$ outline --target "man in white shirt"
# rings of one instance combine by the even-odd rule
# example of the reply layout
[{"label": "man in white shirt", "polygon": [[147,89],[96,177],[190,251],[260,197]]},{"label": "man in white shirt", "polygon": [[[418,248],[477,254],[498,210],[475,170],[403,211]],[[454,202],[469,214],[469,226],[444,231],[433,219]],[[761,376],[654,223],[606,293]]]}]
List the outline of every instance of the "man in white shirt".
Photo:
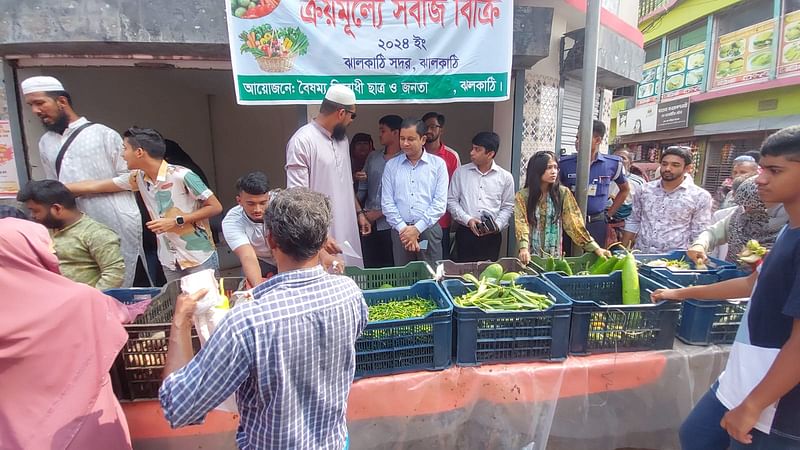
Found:
[{"label": "man in white shirt", "polygon": [[270,198],[274,192],[270,192],[268,178],[263,172],[256,171],[245,175],[238,180],[236,184],[237,193],[236,200],[238,205],[229,210],[222,222],[222,231],[228,245],[241,262],[243,272],[248,284],[252,287],[259,285],[263,280],[277,273],[277,266],[264,234],[263,218]]},{"label": "man in white shirt", "polygon": [[458,262],[467,262],[489,260],[494,261],[498,259],[502,240],[501,232],[506,228],[513,213],[515,193],[513,176],[494,162],[500,143],[499,135],[492,132],[480,132],[473,137],[470,157],[472,162],[456,169],[450,184],[447,207],[454,220],[460,224],[456,231],[456,254]]},{"label": "man in white shirt", "polygon": [[[35,76],[21,82],[21,89],[25,102],[38,117],[47,131],[39,140],[39,150],[45,177],[67,184],[83,181],[109,179],[128,173],[127,164],[122,157],[123,141],[117,132],[106,126],[88,121],[73,110],[71,97],[59,80],[48,76]],[[142,244],[142,227],[141,216],[133,193],[127,191],[89,196],[76,199],[79,209],[93,219],[109,227],[120,237],[122,254],[125,265],[124,287],[132,286],[136,277],[136,285],[150,285],[145,269],[146,261]],[[137,263],[141,258],[141,262],[137,273]]]},{"label": "man in white shirt", "polygon": [[329,87],[321,104],[319,115],[310,122],[299,129],[290,139],[286,148],[286,166],[287,188],[296,187],[305,187],[328,196],[331,200],[333,219],[330,226],[329,239],[324,248],[330,254],[341,254],[344,242],[348,242],[352,250],[343,256],[347,265],[363,266],[359,230],[363,236],[371,233],[371,226],[352,188],[352,176],[349,148],[346,130],[356,116],[356,94],[349,88],[341,84],[334,84]]}]

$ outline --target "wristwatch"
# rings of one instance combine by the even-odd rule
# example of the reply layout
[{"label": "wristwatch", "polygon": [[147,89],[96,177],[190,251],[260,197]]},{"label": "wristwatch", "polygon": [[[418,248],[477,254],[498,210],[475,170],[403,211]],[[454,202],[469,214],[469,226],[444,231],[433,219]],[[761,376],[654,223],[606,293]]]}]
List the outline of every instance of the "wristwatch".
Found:
[{"label": "wristwatch", "polygon": [[183,216],[176,216],[175,219],[176,223],[178,226],[182,226],[185,224],[185,220]]}]

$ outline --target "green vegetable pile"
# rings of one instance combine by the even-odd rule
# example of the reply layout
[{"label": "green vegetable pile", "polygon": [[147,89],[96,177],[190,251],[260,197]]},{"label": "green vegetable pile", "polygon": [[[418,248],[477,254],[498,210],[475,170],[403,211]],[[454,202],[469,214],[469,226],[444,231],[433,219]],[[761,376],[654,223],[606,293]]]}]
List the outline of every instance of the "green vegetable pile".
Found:
[{"label": "green vegetable pile", "polygon": [[767,253],[767,249],[760,245],[760,243],[756,240],[751,240],[747,242],[745,247],[737,256],[740,262],[747,264],[755,264]]},{"label": "green vegetable pile", "polygon": [[392,300],[385,302],[368,306],[368,312],[369,322],[374,322],[415,318],[423,317],[432,311],[438,308],[437,304],[432,300],[419,297],[415,297],[402,300]]},{"label": "green vegetable pile", "polygon": [[[509,280],[511,284],[497,284],[497,277],[488,277],[485,270],[480,280],[470,274],[463,275],[463,279],[475,285],[476,289],[455,298],[453,302],[462,307],[477,307],[485,311],[510,311],[545,310],[551,307],[555,302],[549,296],[529,291],[516,285],[515,279]],[[491,274],[495,274],[496,268],[492,268]],[[505,278],[501,272],[500,279]]]},{"label": "green vegetable pile", "polygon": [[[682,257],[681,259],[675,259],[671,260],[665,259],[659,259],[648,262],[646,265],[650,267],[662,267],[667,268],[673,270],[691,270],[692,268],[691,264]],[[704,266],[699,266],[695,268],[698,270],[704,270],[707,268]]]}]

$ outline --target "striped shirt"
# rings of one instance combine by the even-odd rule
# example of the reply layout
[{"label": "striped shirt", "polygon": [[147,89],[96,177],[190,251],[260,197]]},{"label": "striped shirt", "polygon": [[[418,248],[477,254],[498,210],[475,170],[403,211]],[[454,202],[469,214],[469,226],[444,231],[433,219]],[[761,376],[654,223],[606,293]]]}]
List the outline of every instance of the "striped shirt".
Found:
[{"label": "striped shirt", "polygon": [[345,416],[347,400],[355,369],[355,342],[367,323],[367,307],[361,292],[351,279],[326,273],[318,267],[282,273],[254,288],[254,301],[237,305],[223,319],[207,343],[188,365],[165,378],[158,394],[167,420],[174,427],[201,423],[207,413],[235,392],[241,418],[236,440],[239,448],[245,450],[268,449],[342,449],[347,436]]}]

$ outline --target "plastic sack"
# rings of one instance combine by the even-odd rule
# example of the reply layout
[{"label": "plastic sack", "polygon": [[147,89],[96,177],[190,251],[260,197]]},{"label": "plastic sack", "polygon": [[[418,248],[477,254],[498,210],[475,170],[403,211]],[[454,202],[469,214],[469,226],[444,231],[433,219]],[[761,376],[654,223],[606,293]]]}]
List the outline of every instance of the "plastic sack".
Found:
[{"label": "plastic sack", "polygon": [[[193,293],[203,289],[208,289],[207,294],[199,300],[193,318],[193,323],[202,347],[204,346],[218,325],[229,310],[228,300],[216,279],[213,268],[190,274],[181,278],[181,291],[189,293]],[[234,413],[238,412],[234,396],[231,396],[214,409]]]}]

